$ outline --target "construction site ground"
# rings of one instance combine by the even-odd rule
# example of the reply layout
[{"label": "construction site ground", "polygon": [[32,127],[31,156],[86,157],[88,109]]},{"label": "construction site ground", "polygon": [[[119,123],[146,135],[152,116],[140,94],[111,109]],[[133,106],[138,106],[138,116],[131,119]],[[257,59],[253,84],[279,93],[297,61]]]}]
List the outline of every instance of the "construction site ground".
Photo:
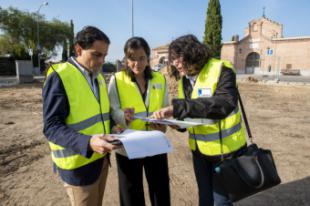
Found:
[{"label": "construction site ground", "polygon": [[[248,198],[236,203],[237,206],[253,205],[258,206],[304,206],[309,205],[310,199],[310,94],[310,85],[290,85],[268,84],[241,81],[239,85],[248,116],[255,142],[261,147],[271,149],[282,181],[281,185]],[[42,133],[42,103],[41,92],[42,84],[36,84],[22,85],[0,88],[0,205],[20,205],[47,206],[51,205],[64,206],[70,205],[61,181],[52,170],[52,164],[46,139]],[[187,143],[187,134],[168,129],[167,135],[173,145],[174,149],[169,155],[169,162],[171,201],[173,206],[190,206],[198,205],[197,188],[192,165],[192,158]],[[108,178],[103,205],[119,205],[117,173],[115,158],[112,152],[111,166]],[[145,186],[145,192],[147,197],[147,189]],[[148,198],[146,205],[150,205]]]}]

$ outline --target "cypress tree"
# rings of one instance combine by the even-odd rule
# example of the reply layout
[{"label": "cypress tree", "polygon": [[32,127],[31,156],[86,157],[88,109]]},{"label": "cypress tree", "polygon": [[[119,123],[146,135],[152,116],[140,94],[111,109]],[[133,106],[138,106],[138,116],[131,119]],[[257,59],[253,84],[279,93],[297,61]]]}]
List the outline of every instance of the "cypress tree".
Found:
[{"label": "cypress tree", "polygon": [[206,19],[204,37],[204,44],[209,48],[211,57],[218,58],[220,58],[220,54],[222,45],[221,43],[222,39],[222,21],[221,8],[219,0],[209,0]]},{"label": "cypress tree", "polygon": [[67,53],[68,55],[68,49],[67,51],[68,45],[67,40],[64,40],[63,45],[62,60],[63,61],[67,61],[68,57]]},{"label": "cypress tree", "polygon": [[74,56],[74,25],[73,20],[70,20],[70,34],[69,43],[69,47],[70,51],[69,52],[70,56]]}]

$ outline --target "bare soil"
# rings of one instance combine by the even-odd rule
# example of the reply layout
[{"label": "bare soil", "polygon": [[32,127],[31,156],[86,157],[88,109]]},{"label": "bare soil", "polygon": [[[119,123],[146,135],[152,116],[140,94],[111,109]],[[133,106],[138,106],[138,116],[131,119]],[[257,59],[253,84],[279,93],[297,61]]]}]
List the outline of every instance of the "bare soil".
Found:
[{"label": "bare soil", "polygon": [[[262,206],[270,205],[279,206],[304,206],[309,205],[310,199],[310,92],[310,86],[283,85],[242,82],[239,86],[248,115],[254,137],[254,141],[262,147],[272,150],[278,170],[282,180],[282,184],[276,187],[241,201],[235,205],[239,206],[253,205]],[[52,170],[52,165],[47,142],[42,133],[42,105],[41,90],[42,84],[24,85],[0,89],[0,205],[47,205],[68,206],[69,202],[61,182]],[[172,142],[174,147],[173,152],[169,154],[170,183],[172,199],[172,205],[179,206],[185,206],[198,205],[196,184],[192,166],[192,157],[187,145],[187,134],[168,130],[167,135]],[[119,205],[118,194],[117,173],[114,155],[112,155],[112,163],[105,192],[104,205]],[[146,196],[148,190],[145,188]]]}]

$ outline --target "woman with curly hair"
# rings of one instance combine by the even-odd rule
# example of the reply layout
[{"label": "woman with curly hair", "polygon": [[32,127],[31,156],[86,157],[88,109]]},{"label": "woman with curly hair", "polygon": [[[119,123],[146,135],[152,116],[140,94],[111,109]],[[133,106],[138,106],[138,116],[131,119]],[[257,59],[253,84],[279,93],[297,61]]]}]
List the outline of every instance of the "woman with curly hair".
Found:
[{"label": "woman with curly hair", "polygon": [[172,105],[161,109],[153,113],[154,118],[163,118],[172,117],[182,120],[185,118],[199,118],[203,125],[187,128],[189,135],[189,145],[192,152],[194,170],[199,192],[199,206],[205,206],[222,206],[233,205],[221,185],[213,176],[215,166],[222,160],[232,155],[237,151],[246,145],[245,131],[241,123],[241,116],[238,107],[238,92],[236,84],[236,75],[231,63],[226,61],[210,58],[208,48],[203,44],[193,35],[186,35],[178,38],[171,43],[169,47],[169,61],[172,75],[178,80],[178,99],[172,99]]}]

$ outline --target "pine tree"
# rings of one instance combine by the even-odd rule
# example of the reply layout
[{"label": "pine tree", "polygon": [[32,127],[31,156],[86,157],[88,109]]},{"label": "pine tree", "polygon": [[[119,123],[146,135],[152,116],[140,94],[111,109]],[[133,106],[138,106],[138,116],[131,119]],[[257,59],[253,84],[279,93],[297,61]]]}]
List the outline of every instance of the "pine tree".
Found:
[{"label": "pine tree", "polygon": [[222,33],[221,35],[222,29],[222,21],[221,8],[219,0],[209,0],[206,19],[204,37],[204,44],[209,48],[211,57],[218,58],[220,58],[220,54],[222,45],[221,43],[222,39]]}]

